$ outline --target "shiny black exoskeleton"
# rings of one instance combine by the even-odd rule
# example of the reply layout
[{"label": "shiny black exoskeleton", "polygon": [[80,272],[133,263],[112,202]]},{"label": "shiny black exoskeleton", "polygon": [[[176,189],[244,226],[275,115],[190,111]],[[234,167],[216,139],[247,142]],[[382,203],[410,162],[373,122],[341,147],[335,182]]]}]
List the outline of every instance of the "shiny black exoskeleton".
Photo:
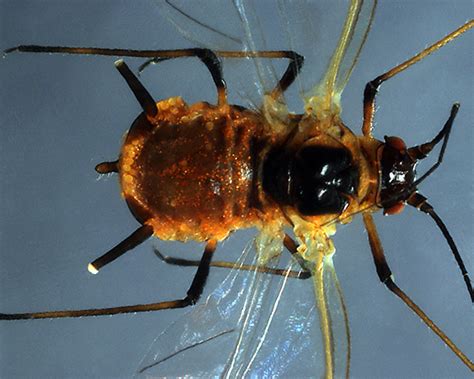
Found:
[{"label": "shiny black exoskeleton", "polygon": [[353,164],[352,157],[349,151],[343,148],[337,148],[318,146],[306,146],[296,152],[289,152],[282,148],[277,148],[269,153],[264,163],[263,170],[263,190],[281,205],[294,206],[301,215],[341,214],[349,204],[349,197],[356,195],[359,183],[359,172],[357,167]]},{"label": "shiny black exoskeleton", "polygon": [[383,148],[381,159],[381,181],[380,196],[381,206],[386,209],[401,201],[405,201],[415,189],[414,185],[416,178],[416,166],[418,161],[410,156],[408,149],[401,149],[394,147],[389,143],[386,143]]}]

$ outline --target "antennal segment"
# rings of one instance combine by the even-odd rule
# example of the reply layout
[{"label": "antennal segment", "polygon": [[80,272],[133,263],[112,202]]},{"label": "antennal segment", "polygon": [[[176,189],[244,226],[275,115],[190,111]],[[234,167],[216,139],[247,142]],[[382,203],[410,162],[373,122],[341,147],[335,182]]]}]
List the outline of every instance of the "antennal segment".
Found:
[{"label": "antennal segment", "polygon": [[424,196],[418,193],[414,193],[408,198],[407,202],[408,204],[429,215],[435,222],[441,231],[451,249],[451,250],[463,276],[466,286],[471,298],[471,302],[474,303],[474,294],[470,278],[461,256],[457,247],[445,224],[437,214]]},{"label": "antennal segment", "polygon": [[412,188],[415,188],[430,175],[437,169],[442,162],[452,127],[455,118],[459,109],[460,105],[459,103],[454,103],[451,109],[450,116],[441,130],[432,141],[413,147],[408,149],[408,154],[415,160],[419,160],[424,159],[439,142],[443,139],[443,143],[437,161],[429,170],[413,183]]},{"label": "antennal segment", "polygon": [[409,148],[408,151],[410,155],[413,159],[420,160],[425,158],[431,151],[444,137],[448,138],[451,130],[454,119],[456,116],[460,106],[459,102],[452,105],[450,116],[441,130],[432,141],[416,146]]}]

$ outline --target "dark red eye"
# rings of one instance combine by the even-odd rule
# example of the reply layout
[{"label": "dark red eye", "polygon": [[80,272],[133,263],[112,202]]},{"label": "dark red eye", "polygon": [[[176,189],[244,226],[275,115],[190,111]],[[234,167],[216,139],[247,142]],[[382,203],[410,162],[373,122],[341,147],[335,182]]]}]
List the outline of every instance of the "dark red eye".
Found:
[{"label": "dark red eye", "polygon": [[384,137],[386,144],[387,144],[397,150],[402,151],[406,150],[406,148],[407,148],[405,143],[400,137],[394,136],[386,136]]},{"label": "dark red eye", "polygon": [[403,202],[399,202],[395,204],[385,209],[384,208],[383,214],[386,215],[394,215],[398,214],[402,212],[405,206],[405,203]]}]

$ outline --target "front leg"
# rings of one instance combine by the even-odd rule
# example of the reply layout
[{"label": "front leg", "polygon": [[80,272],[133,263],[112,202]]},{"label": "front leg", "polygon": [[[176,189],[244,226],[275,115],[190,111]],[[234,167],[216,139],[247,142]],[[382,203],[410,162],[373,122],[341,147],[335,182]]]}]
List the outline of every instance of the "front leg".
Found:
[{"label": "front leg", "polygon": [[395,284],[392,274],[385,257],[382,245],[380,240],[372,217],[370,213],[364,213],[363,218],[366,229],[368,233],[369,243],[378,275],[381,282],[393,293],[397,296],[424,322],[456,355],[471,371],[474,371],[474,364],[446,335],[423,311],[410,297]]},{"label": "front leg", "polygon": [[368,83],[367,84],[364,91],[363,114],[363,122],[362,131],[364,136],[369,137],[373,137],[372,133],[373,125],[373,119],[375,111],[375,99],[379,88],[382,83],[393,77],[442,47],[469,30],[474,26],[474,20],[471,20],[451,33],[402,63],[389,70]]}]

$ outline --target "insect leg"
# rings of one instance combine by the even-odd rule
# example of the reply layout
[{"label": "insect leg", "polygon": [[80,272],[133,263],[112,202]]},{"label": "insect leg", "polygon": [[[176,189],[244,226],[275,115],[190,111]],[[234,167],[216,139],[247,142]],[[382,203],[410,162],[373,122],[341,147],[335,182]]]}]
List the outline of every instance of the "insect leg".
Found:
[{"label": "insect leg", "polygon": [[422,310],[419,306],[415,304],[405,292],[404,292],[394,283],[391,271],[385,258],[384,251],[375,226],[372,216],[368,213],[364,213],[363,218],[366,229],[368,233],[369,242],[376,268],[377,273],[381,282],[386,285],[388,289],[401,299],[433,332],[437,335],[471,371],[474,371],[474,364],[445,334]]},{"label": "insect leg", "polygon": [[364,91],[363,114],[363,122],[362,131],[364,136],[372,137],[373,122],[373,118],[375,111],[375,98],[381,84],[424,58],[466,32],[474,26],[474,20],[470,20],[462,26],[409,59],[391,69],[368,83],[367,84]]},{"label": "insect leg", "polygon": [[288,88],[294,81],[300,72],[304,62],[304,57],[296,52],[289,50],[278,50],[274,51],[256,51],[252,52],[232,51],[216,51],[216,54],[221,57],[228,58],[258,58],[289,59],[289,63],[283,75],[276,86],[271,92],[270,94],[274,99],[278,99]]},{"label": "insect leg", "polygon": [[284,240],[284,244],[287,250],[288,250],[298,263],[302,270],[301,274],[305,274],[304,279],[308,278],[312,276],[312,270],[307,266],[307,262],[303,259],[297,250],[297,245],[295,241],[287,234],[285,234]]},{"label": "insect leg", "polygon": [[139,67],[142,70],[151,63],[156,63],[165,60],[184,57],[189,57],[196,56],[206,65],[212,76],[218,92],[218,104],[226,104],[226,85],[222,73],[221,63],[217,57],[232,58],[268,58],[278,59],[285,58],[290,60],[289,64],[278,84],[272,91],[270,95],[274,98],[278,98],[294,81],[302,68],[304,61],[304,57],[293,51],[286,50],[245,52],[239,51],[218,51],[214,52],[208,49],[193,48],[189,49],[165,50],[142,50],[120,49],[77,47],[53,46],[25,45],[20,45],[3,51],[6,54],[14,52],[47,53],[111,56],[124,57],[152,58]]},{"label": "insect leg", "polygon": [[[277,51],[256,51],[252,52],[234,51],[215,51],[215,54],[220,57],[227,58],[258,58],[290,59],[290,61],[283,75],[276,86],[270,94],[275,99],[280,97],[294,81],[300,72],[304,62],[304,57],[293,51],[281,50]],[[160,62],[164,60],[163,58],[154,58],[147,61],[139,67],[139,72],[143,71],[148,65]]]},{"label": "insect leg", "polygon": [[[217,261],[211,262],[210,266],[215,267],[232,269],[236,269],[244,271],[257,271],[273,275],[286,276],[299,279],[306,279],[311,277],[312,273],[306,266],[305,262],[298,253],[296,249],[297,247],[296,243],[287,235],[285,235],[284,243],[286,248],[293,256],[301,267],[302,271],[290,271],[283,269],[279,269],[262,266],[238,264],[237,263],[222,261]],[[157,257],[164,262],[171,265],[182,266],[198,266],[200,261],[194,260],[189,260],[162,255],[161,252],[154,248],[154,252]]]},{"label": "insect leg", "polygon": [[210,240],[207,243],[196,273],[192,282],[184,298],[176,300],[145,304],[96,309],[71,310],[25,313],[20,313],[8,314],[0,313],[0,320],[40,319],[63,318],[72,317],[70,318],[108,315],[155,311],[176,308],[183,308],[196,303],[201,295],[209,273],[209,269],[213,254],[217,244],[215,240]]},{"label": "insect leg", "polygon": [[134,248],[142,243],[147,239],[153,235],[153,228],[148,225],[143,225],[140,227],[129,236],[113,248],[100,257],[95,260],[88,265],[88,270],[93,274],[97,274],[100,269],[106,265],[112,262],[124,254],[128,251]]},{"label": "insect leg", "polygon": [[186,57],[198,57],[206,66],[210,72],[217,89],[218,97],[218,105],[227,104],[226,84],[223,78],[221,64],[215,53],[208,49],[192,48],[188,49],[166,50],[142,50],[120,49],[99,48],[79,47],[49,46],[29,45],[21,45],[3,51],[7,54],[12,52],[49,53],[110,56],[125,57],[152,58],[151,61],[158,61]]},{"label": "insect leg", "polygon": [[[249,265],[239,264],[233,262],[219,261],[215,261],[210,264],[211,267],[215,267],[231,269],[235,269],[245,271],[256,271],[265,273],[273,275],[286,276],[299,279],[307,279],[311,274],[307,275],[304,271],[299,272],[295,271],[287,271],[289,270],[271,268],[264,266]],[[162,255],[158,250],[154,249],[156,256],[164,262],[171,265],[182,266],[197,266],[200,262],[195,260],[190,260],[178,258],[167,256]]]}]

